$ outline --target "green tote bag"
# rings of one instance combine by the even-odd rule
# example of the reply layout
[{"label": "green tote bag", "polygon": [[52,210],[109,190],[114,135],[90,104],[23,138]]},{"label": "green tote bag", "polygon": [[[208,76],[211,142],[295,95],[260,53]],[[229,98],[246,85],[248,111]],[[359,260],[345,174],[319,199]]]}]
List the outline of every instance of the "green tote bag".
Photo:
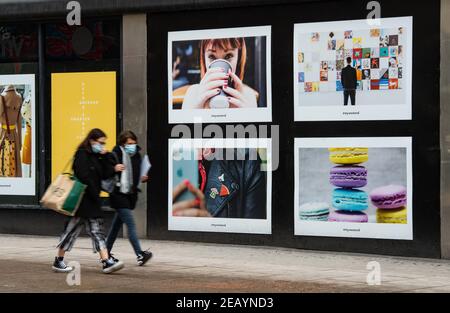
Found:
[{"label": "green tote bag", "polygon": [[75,216],[76,213],[82,200],[87,186],[79,181],[72,173],[65,172],[57,176],[57,177],[47,189],[40,202],[43,207],[51,209],[59,213],[69,216]]}]

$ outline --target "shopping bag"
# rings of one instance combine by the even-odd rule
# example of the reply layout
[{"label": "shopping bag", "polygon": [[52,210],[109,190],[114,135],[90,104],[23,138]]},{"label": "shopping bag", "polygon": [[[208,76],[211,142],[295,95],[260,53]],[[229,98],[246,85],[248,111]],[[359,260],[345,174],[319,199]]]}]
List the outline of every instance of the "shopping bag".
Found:
[{"label": "shopping bag", "polygon": [[57,176],[57,177],[48,188],[45,193],[40,202],[42,206],[68,216],[75,216],[79,206],[85,193],[86,185],[83,184],[72,175],[68,174],[62,174]]}]

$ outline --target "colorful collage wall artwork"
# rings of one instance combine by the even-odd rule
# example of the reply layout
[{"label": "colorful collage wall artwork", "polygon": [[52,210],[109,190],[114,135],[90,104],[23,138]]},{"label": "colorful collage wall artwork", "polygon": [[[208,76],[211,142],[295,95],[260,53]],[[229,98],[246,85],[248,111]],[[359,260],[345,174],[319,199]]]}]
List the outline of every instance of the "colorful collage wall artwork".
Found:
[{"label": "colorful collage wall artwork", "polygon": [[321,32],[302,34],[300,40],[300,49],[297,54],[298,62],[298,82],[300,86],[299,90],[304,93],[319,92],[334,92],[343,91],[341,80],[341,71],[347,64],[347,58],[352,57],[352,66],[357,70],[358,90],[362,91],[381,90],[395,90],[402,89],[403,79],[403,71],[406,42],[406,32],[404,28],[383,29],[377,28],[373,29],[354,30],[331,32]]}]

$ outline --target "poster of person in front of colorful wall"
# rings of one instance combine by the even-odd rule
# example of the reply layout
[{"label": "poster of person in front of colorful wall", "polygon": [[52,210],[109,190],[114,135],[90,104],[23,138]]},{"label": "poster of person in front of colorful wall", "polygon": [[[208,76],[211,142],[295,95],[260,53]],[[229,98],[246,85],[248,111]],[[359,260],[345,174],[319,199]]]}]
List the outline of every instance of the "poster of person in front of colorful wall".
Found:
[{"label": "poster of person in front of colorful wall", "polygon": [[34,151],[35,135],[35,83],[34,75],[0,75],[0,195],[35,195],[35,155]]},{"label": "poster of person in front of colorful wall", "polygon": [[372,120],[411,120],[412,52],[412,17],[380,19],[376,25],[373,21],[362,20],[318,23],[296,24],[294,28],[294,93],[295,121],[333,121]]}]

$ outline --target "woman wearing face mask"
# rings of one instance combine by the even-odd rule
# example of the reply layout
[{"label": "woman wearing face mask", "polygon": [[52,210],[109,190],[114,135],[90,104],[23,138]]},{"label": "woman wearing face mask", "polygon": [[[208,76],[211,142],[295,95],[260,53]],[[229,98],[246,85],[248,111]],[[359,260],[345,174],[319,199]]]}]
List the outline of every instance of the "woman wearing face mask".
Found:
[{"label": "woman wearing face mask", "polygon": [[[210,109],[209,103],[211,98],[220,94],[222,89],[227,95],[230,106],[230,108],[257,108],[257,93],[252,89],[243,83],[247,56],[246,44],[244,38],[228,38],[224,39],[211,39],[201,41],[200,48],[200,58],[201,80],[199,84],[192,85],[187,91],[183,102],[182,109]],[[232,69],[226,73],[220,68],[213,68],[209,69],[209,65],[214,61],[220,59],[228,61],[231,65]],[[229,77],[234,85],[228,86]]]},{"label": "woman wearing face mask", "polygon": [[87,186],[82,200],[76,215],[69,220],[61,237],[53,266],[53,271],[65,273],[74,269],[64,264],[64,256],[66,252],[71,250],[83,227],[91,237],[94,251],[100,254],[101,261],[103,265],[103,273],[108,274],[119,270],[123,268],[123,263],[116,259],[111,258],[108,252],[106,242],[103,226],[103,213],[101,209],[101,201],[100,197],[101,187],[101,180],[113,177],[115,172],[119,167],[114,167],[115,163],[112,154],[105,149],[106,141],[106,135],[101,129],[92,129],[78,148],[73,161],[73,171],[78,180]]},{"label": "woman wearing face mask", "polygon": [[111,207],[115,209],[116,213],[107,239],[107,246],[109,253],[112,250],[114,243],[123,224],[126,224],[128,232],[129,240],[137,257],[137,262],[139,266],[144,266],[151,258],[153,254],[149,251],[143,251],[138,238],[134,218],[132,212],[136,205],[139,191],[138,187],[140,182],[144,183],[148,181],[148,176],[140,177],[140,170],[142,159],[140,152],[140,148],[137,144],[137,137],[133,132],[128,130],[121,133],[118,139],[118,145],[112,150],[116,158],[118,174],[118,183],[115,189],[110,195],[110,199]]}]

